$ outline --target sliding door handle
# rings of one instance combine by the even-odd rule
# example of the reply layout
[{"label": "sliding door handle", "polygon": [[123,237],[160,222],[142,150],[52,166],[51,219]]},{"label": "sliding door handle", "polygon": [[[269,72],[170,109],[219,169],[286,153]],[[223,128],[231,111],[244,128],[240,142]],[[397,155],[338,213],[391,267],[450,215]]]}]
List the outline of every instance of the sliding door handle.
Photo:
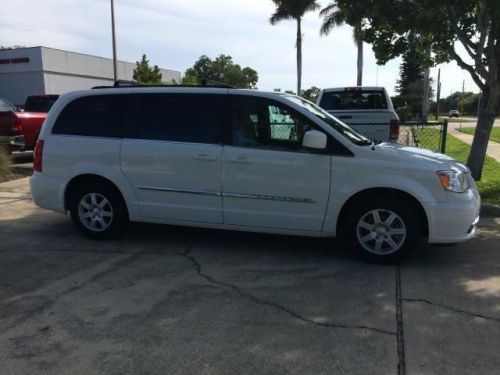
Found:
[{"label": "sliding door handle", "polygon": [[238,157],[226,160],[230,163],[235,163],[246,164],[251,162],[244,156],[238,156]]},{"label": "sliding door handle", "polygon": [[217,161],[217,158],[213,156],[211,156],[207,154],[197,154],[194,158],[195,160],[206,161]]}]

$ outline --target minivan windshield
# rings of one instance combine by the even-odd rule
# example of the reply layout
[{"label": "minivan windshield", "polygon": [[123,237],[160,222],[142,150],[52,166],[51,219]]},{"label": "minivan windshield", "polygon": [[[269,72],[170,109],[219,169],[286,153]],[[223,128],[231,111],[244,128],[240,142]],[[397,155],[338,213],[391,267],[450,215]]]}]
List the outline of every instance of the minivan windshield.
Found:
[{"label": "minivan windshield", "polygon": [[318,106],[306,100],[296,96],[292,95],[283,95],[284,98],[300,106],[308,111],[338,132],[353,143],[360,145],[367,145],[372,143],[369,139],[358,133],[348,125],[340,121]]}]

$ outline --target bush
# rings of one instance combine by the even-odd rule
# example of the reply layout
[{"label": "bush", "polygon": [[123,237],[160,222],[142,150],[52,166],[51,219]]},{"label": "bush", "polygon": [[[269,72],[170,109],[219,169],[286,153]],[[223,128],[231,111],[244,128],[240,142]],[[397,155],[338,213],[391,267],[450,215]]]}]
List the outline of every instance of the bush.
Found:
[{"label": "bush", "polygon": [[0,147],[0,176],[7,174],[9,171],[9,167],[10,161],[9,156],[6,150],[1,146]]}]

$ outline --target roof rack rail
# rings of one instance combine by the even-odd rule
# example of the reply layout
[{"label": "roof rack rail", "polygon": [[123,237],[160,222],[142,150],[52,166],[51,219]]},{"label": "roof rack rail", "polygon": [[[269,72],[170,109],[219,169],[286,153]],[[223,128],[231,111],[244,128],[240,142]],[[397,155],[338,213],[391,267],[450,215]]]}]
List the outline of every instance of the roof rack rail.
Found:
[{"label": "roof rack rail", "polygon": [[[134,81],[120,80],[115,81],[112,86],[97,86],[91,88],[93,89],[119,88],[129,88],[134,87],[140,88],[163,87],[174,87],[197,88],[219,88],[236,89],[236,87],[218,81],[202,79],[201,83],[200,85],[188,84],[160,84],[148,85],[139,83]],[[216,83],[214,84],[208,84],[208,81]]]}]

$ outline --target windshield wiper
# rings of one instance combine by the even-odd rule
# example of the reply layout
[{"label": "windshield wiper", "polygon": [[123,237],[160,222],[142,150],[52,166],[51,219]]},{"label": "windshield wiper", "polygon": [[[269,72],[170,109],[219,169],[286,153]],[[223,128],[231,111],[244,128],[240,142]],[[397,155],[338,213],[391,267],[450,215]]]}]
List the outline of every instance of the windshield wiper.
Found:
[{"label": "windshield wiper", "polygon": [[360,140],[356,142],[356,144],[361,145],[371,145],[375,143],[371,140],[367,139],[362,139],[364,140]]}]

